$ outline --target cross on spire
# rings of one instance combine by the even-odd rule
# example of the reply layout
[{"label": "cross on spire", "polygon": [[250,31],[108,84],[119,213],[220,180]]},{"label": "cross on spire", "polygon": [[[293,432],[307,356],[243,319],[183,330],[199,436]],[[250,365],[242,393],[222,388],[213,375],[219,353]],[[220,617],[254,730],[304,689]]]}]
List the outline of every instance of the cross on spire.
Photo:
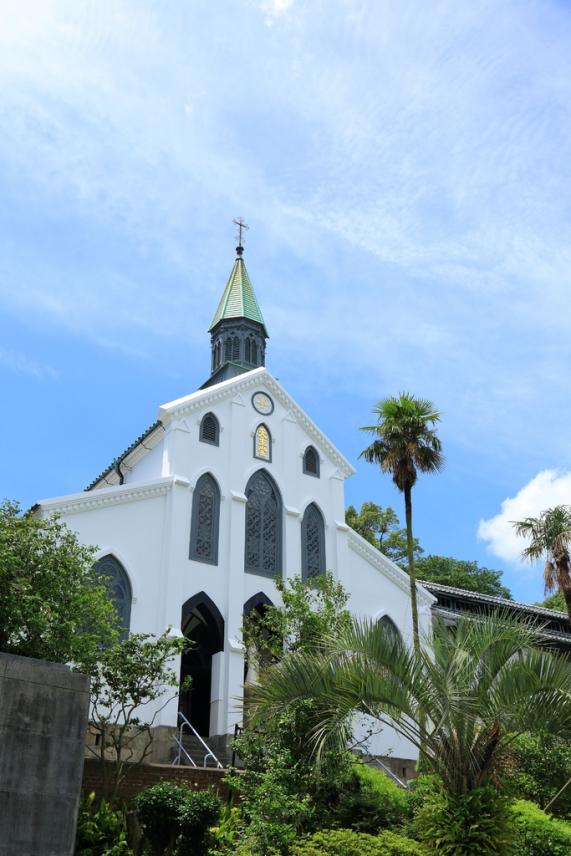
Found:
[{"label": "cross on spire", "polygon": [[244,222],[243,218],[240,217],[233,220],[233,222],[238,228],[238,233],[237,237],[238,241],[238,245],[236,249],[238,255],[241,256],[243,251],[242,236],[243,230],[248,230],[249,226]]}]

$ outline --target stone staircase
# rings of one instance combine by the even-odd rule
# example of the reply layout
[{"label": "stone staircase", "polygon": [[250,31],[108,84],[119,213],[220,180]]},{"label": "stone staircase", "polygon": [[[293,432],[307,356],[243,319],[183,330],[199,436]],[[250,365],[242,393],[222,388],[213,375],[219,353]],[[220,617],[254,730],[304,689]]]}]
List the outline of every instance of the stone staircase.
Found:
[{"label": "stone staircase", "polygon": [[[232,761],[232,754],[231,742],[226,735],[210,738],[201,738],[189,731],[183,729],[182,738],[180,736],[180,731],[175,732],[177,739],[181,739],[182,750],[176,742],[173,748],[173,763],[182,766],[195,766],[199,768],[219,768],[219,764],[225,769],[230,768]],[[208,754],[210,750],[212,755]]]}]

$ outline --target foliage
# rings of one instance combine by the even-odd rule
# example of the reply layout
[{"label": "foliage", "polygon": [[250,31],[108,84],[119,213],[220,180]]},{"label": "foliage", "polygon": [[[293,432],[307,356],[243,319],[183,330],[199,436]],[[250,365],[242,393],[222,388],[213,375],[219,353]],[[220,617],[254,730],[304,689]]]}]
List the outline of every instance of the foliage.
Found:
[{"label": "foliage", "polygon": [[[422,751],[426,768],[441,777],[448,793],[461,795],[495,780],[502,756],[517,734],[541,729],[563,736],[571,735],[571,670],[567,657],[540,647],[536,629],[528,623],[492,614],[481,616],[478,621],[459,617],[453,630],[440,623],[434,627],[431,650],[411,651],[373,620],[353,621],[349,629],[323,640],[321,650],[301,650],[287,655],[264,674],[252,700],[256,716],[266,721],[282,711],[284,704],[303,699],[310,703],[306,728],[318,760],[324,751],[345,748],[351,733],[351,716],[356,712],[368,714],[381,723],[388,724]],[[423,731],[423,716],[433,725]]]},{"label": "foliage", "polygon": [[393,832],[385,831],[377,836],[361,833],[348,829],[323,830],[309,836],[293,845],[291,849],[291,856],[416,856],[420,856],[421,851],[418,844]]},{"label": "foliage", "polygon": [[418,579],[439,584],[451,586],[488,595],[502,598],[511,599],[511,591],[501,584],[502,572],[479,566],[477,561],[460,560],[444,556],[430,555],[416,559],[415,564]]},{"label": "foliage", "polygon": [[[538,735],[524,734],[519,737],[514,745],[514,754],[517,770],[510,782],[511,792],[520,797],[537,803],[543,807],[547,806],[571,778],[571,744],[546,733]],[[550,807],[550,811],[561,816],[571,816],[571,783],[557,798]]]},{"label": "foliage", "polygon": [[[178,689],[178,676],[169,664],[173,657],[187,645],[186,639],[172,638],[168,630],[159,637],[146,634],[132,634],[100,652],[99,660],[91,669],[91,720],[101,738],[98,746],[88,746],[90,752],[101,760],[106,794],[113,801],[129,768],[128,764],[133,761],[142,762],[150,753],[152,741],[152,727],[157,715],[172,697],[165,698],[165,690],[169,687]],[[141,719],[142,709],[155,702],[159,702],[152,713]],[[113,762],[111,777],[106,762],[110,755]]]},{"label": "foliage", "polygon": [[440,441],[436,432],[436,426],[440,419],[440,415],[431,402],[419,399],[407,393],[402,393],[397,397],[389,397],[378,403],[373,411],[377,418],[377,425],[361,428],[374,435],[375,439],[361,454],[369,463],[378,463],[382,472],[391,474],[395,485],[404,494],[407,541],[407,565],[409,574],[414,646],[418,653],[420,647],[416,583],[414,564],[414,539],[412,525],[412,490],[417,480],[418,472],[425,473],[438,472],[444,464]]},{"label": "foliage", "polygon": [[176,856],[202,856],[207,853],[209,841],[209,830],[219,819],[222,808],[221,800],[211,791],[194,791],[185,785],[168,782],[162,782],[139,793],[135,800],[138,816],[153,851],[153,856],[161,856],[166,853],[172,853]]},{"label": "foliage", "polygon": [[344,782],[339,794],[338,801],[331,814],[333,821],[332,825],[351,828],[358,831],[374,834],[384,827],[393,827],[402,823],[408,810],[409,801],[407,792],[400,787],[381,771],[356,761],[353,766],[352,775]]},{"label": "foliage", "polygon": [[538,518],[529,517],[514,523],[516,534],[528,540],[528,545],[522,552],[522,558],[535,562],[539,559],[544,559],[544,578],[546,595],[559,590],[563,595],[568,615],[571,621],[571,506],[561,505],[543,511]]},{"label": "foliage", "polygon": [[[383,553],[388,558],[396,563],[401,563],[407,559],[407,537],[405,528],[401,528],[398,516],[391,507],[384,508],[370,501],[362,503],[359,513],[352,504],[347,508],[345,516],[346,523],[355,531]],[[417,538],[413,538],[413,551],[416,560],[423,552]]]},{"label": "foliage", "polygon": [[536,603],[537,606],[565,613],[566,611],[566,607],[565,600],[561,592],[559,591],[545,598],[542,602]]},{"label": "foliage", "polygon": [[216,826],[213,826],[210,830],[212,841],[212,845],[209,851],[209,856],[222,856],[222,854],[235,854],[243,824],[241,812],[238,807],[225,805],[222,809],[220,817]]},{"label": "foliage", "polygon": [[256,658],[256,666],[262,669],[282,656],[285,650],[293,651],[317,644],[323,636],[349,625],[350,614],[346,607],[348,595],[341,584],[335,581],[331,573],[325,573],[306,582],[298,577],[274,580],[283,602],[280,606],[270,605],[261,612],[253,609],[246,619],[243,631],[244,642],[250,659]]},{"label": "foliage", "polygon": [[104,798],[96,804],[93,791],[89,796],[81,801],[77,821],[75,852],[76,856],[132,856],[133,852],[128,846],[126,818],[124,810],[120,808],[113,808]]},{"label": "foliage", "polygon": [[427,852],[441,854],[441,856],[473,856],[477,853],[481,856],[503,856],[510,853],[514,830],[507,799],[490,785],[459,794],[447,794],[443,790],[433,792],[416,815],[415,824],[418,836]]},{"label": "foliage", "polygon": [[117,616],[104,584],[93,568],[94,548],[82,546],[73,532],[55,516],[43,519],[30,511],[22,514],[17,503],[5,500],[0,506],[0,651],[57,662],[94,662],[101,645],[110,642],[116,634]]},{"label": "foliage", "polygon": [[515,840],[517,856],[567,856],[571,851],[571,824],[552,818],[532,802],[521,800],[515,802],[512,808],[512,813],[515,823],[516,836]]}]

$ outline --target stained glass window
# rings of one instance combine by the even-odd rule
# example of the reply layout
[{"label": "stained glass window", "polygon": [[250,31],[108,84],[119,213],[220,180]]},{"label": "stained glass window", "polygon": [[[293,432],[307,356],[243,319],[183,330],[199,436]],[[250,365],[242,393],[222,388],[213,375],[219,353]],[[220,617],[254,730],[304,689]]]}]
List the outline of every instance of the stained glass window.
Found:
[{"label": "stained glass window", "polygon": [[315,577],[324,572],[326,567],[325,558],[325,536],[323,516],[316,505],[312,503],[306,509],[302,522],[302,579],[309,579]]},{"label": "stained glass window", "polygon": [[261,471],[252,476],[246,488],[247,503],[246,510],[245,555],[245,571],[272,578],[281,573],[281,502],[277,489],[269,475]]},{"label": "stained glass window", "polygon": [[217,564],[218,550],[218,541],[220,494],[217,483],[211,475],[206,473],[198,481],[194,491],[192,513],[190,545],[189,558],[206,563]]},{"label": "stained glass window", "polygon": [[117,558],[110,554],[98,560],[95,565],[96,572],[103,577],[107,577],[108,593],[114,605],[119,618],[119,626],[124,629],[121,637],[126,638],[129,632],[132,597],[131,585],[127,573]]},{"label": "stained glass window", "polygon": [[262,460],[271,461],[271,436],[268,428],[263,423],[256,429],[254,441],[254,456]]}]

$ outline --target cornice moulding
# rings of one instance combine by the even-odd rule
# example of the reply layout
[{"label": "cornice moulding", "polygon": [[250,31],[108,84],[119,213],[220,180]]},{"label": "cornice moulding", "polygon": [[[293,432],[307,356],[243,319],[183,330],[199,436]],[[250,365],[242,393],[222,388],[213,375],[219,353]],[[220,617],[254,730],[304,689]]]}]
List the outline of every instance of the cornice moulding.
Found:
[{"label": "cornice moulding", "polygon": [[130,503],[166,495],[174,483],[174,478],[169,476],[161,479],[129,485],[106,487],[94,491],[84,492],[55,499],[41,500],[38,504],[43,512],[79,513],[103,507]]}]

